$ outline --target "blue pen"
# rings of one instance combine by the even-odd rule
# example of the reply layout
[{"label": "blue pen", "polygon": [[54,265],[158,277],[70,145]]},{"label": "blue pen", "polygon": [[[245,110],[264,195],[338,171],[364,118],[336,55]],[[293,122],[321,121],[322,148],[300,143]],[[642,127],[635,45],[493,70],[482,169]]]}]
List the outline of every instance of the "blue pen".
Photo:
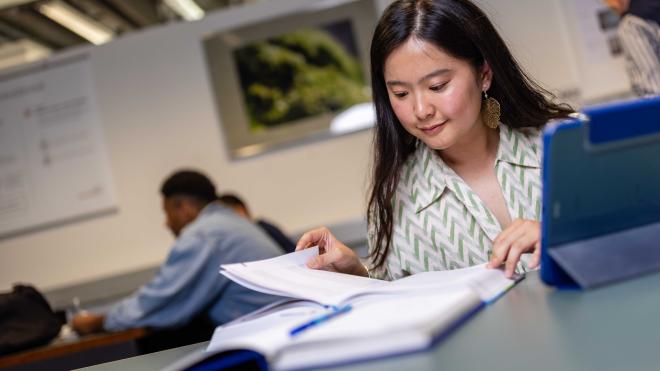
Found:
[{"label": "blue pen", "polygon": [[290,336],[294,336],[310,328],[327,321],[344,313],[348,312],[352,309],[351,305],[347,305],[336,309],[329,313],[322,315],[294,328],[290,332]]}]

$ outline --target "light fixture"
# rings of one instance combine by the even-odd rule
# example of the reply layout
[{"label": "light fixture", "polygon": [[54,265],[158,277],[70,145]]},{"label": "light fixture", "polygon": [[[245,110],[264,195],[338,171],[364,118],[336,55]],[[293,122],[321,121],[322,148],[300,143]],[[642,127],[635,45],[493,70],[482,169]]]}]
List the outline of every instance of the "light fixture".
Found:
[{"label": "light fixture", "polygon": [[193,0],[164,0],[165,4],[184,19],[188,21],[192,21],[200,19],[204,16],[205,13],[203,9],[198,6]]},{"label": "light fixture", "polygon": [[66,3],[60,0],[53,0],[41,4],[37,6],[38,11],[47,17],[91,42],[95,44],[102,44],[110,40],[114,37],[114,33],[108,28],[102,24],[88,17]]},{"label": "light fixture", "polygon": [[376,114],[374,105],[371,101],[366,103],[356,104],[347,109],[335,116],[330,125],[330,132],[334,135],[340,135],[366,129],[373,127],[376,121]]},{"label": "light fixture", "polygon": [[27,63],[48,57],[51,53],[51,51],[48,47],[28,39],[21,39],[14,41],[0,44],[0,70]]}]

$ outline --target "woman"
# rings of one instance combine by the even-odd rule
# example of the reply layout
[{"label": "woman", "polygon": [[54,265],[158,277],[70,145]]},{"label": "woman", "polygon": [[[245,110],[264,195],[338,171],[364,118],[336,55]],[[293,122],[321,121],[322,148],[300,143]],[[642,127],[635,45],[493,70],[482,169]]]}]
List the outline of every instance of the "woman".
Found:
[{"label": "woman", "polygon": [[[353,251],[338,241],[324,228],[311,231],[301,237],[297,249],[319,244],[325,252],[308,263],[310,267],[390,279],[429,270],[453,269],[488,262],[490,268],[505,264],[505,273],[510,277],[514,271],[538,267],[540,251],[540,149],[537,144],[541,127],[550,119],[562,118],[572,113],[570,107],[553,103],[545,97],[552,96],[525,75],[484,13],[467,0],[401,0],[393,3],[386,9],[375,30],[371,47],[372,92],[377,114],[377,123],[375,131],[373,176],[368,207],[369,245],[372,270],[363,266]],[[533,253],[530,262],[521,262],[522,253]]]}]

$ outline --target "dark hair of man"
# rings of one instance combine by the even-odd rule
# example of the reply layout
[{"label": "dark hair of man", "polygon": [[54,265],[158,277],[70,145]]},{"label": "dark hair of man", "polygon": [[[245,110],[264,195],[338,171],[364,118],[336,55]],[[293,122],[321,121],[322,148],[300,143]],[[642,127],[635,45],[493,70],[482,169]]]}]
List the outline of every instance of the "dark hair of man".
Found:
[{"label": "dark hair of man", "polygon": [[168,198],[183,196],[191,198],[200,203],[201,206],[205,206],[209,203],[217,199],[215,187],[208,177],[199,172],[191,170],[182,170],[176,172],[168,177],[163,183],[160,190],[163,197]]},{"label": "dark hair of man", "polygon": [[247,206],[242,199],[235,195],[230,193],[219,195],[218,200],[224,204],[231,207],[241,207],[247,211]]},{"label": "dark hair of man", "polygon": [[384,65],[388,56],[411,37],[432,44],[453,57],[469,62],[475,71],[479,71],[487,61],[493,73],[493,79],[488,94],[498,100],[501,106],[501,122],[511,127],[541,127],[550,119],[565,117],[574,111],[568,106],[552,103],[547,97],[554,98],[551,93],[541,87],[523,72],[498,33],[487,17],[477,6],[466,0],[400,0],[393,3],[385,10],[374,32],[370,51],[372,91],[378,121],[374,133],[372,175],[367,217],[369,224],[374,226],[375,240],[370,257],[376,268],[384,265],[391,246],[394,218],[393,200],[402,167],[408,157],[416,148],[418,141],[401,126],[391,106],[384,77]]}]

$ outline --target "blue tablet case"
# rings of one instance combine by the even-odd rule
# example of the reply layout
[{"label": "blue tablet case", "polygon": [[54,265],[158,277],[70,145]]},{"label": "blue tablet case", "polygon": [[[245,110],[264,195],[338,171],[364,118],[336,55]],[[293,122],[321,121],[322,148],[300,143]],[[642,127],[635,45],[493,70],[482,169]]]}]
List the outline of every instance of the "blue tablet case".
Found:
[{"label": "blue tablet case", "polygon": [[587,109],[577,118],[547,125],[544,133],[542,241],[541,276],[544,282],[555,286],[589,288],[660,269],[660,96]]}]

